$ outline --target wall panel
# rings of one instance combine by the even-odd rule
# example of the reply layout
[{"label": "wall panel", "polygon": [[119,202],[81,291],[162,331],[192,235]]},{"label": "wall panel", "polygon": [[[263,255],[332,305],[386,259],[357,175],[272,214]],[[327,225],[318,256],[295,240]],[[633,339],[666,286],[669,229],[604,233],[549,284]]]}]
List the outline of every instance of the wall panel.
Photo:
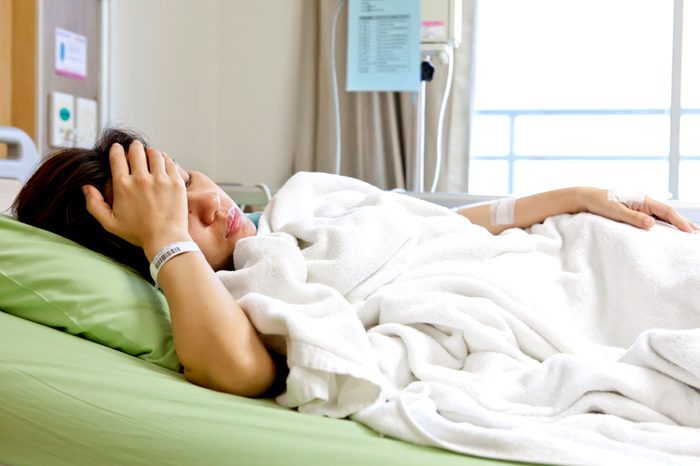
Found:
[{"label": "wall panel", "polygon": [[[41,0],[40,4],[41,8],[41,43],[42,57],[40,83],[41,100],[42,117],[38,125],[41,132],[39,152],[44,153],[55,149],[48,147],[48,108],[49,94],[54,91],[66,92],[75,96],[98,100],[99,106],[99,97],[101,73],[101,9],[99,0]],[[83,79],[75,79],[55,74],[55,28],[61,28],[87,37],[87,77]]]},{"label": "wall panel", "polygon": [[298,102],[297,94],[302,32],[302,4],[311,0],[290,0],[267,2],[244,0],[110,0],[110,54],[109,115],[111,123],[133,127],[146,132],[154,144],[169,152],[182,164],[207,173],[218,182],[266,183],[273,187],[279,186],[291,175]]}]

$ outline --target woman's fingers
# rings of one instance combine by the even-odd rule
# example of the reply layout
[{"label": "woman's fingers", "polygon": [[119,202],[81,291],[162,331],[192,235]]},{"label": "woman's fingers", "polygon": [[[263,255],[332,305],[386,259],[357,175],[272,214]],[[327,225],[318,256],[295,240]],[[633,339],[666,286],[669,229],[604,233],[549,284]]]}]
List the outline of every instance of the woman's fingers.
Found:
[{"label": "woman's fingers", "polygon": [[98,189],[91,185],[85,185],[82,189],[86,199],[86,209],[107,231],[111,231],[110,227],[113,213],[111,206],[107,203]]},{"label": "woman's fingers", "polygon": [[164,156],[161,152],[153,148],[148,148],[146,151],[147,158],[149,171],[152,175],[156,175],[165,174],[166,172]]},{"label": "woman's fingers", "polygon": [[129,167],[124,148],[119,143],[115,143],[110,147],[109,154],[109,162],[113,178],[118,179],[129,175]]},{"label": "woman's fingers", "polygon": [[109,149],[110,165],[112,169],[113,177],[117,178],[126,175],[139,173],[144,174],[149,173],[153,175],[167,172],[164,158],[167,156],[156,149],[150,147],[146,149],[140,141],[136,140],[131,143],[127,154],[124,149],[120,144],[116,143]]},{"label": "woman's fingers", "polygon": [[678,228],[679,230],[690,233],[694,232],[696,229],[692,223],[678,213],[673,207],[654,200],[649,201],[652,214]]},{"label": "woman's fingers", "polygon": [[134,140],[130,145],[128,149],[127,156],[131,174],[134,175],[138,174],[143,175],[149,172],[146,157],[146,153],[143,145],[139,140]]},{"label": "woman's fingers", "polygon": [[691,233],[700,231],[699,227],[684,217],[674,208],[670,205],[646,196],[620,196],[617,192],[611,195],[612,192],[594,188],[583,189],[585,210],[605,217],[641,228],[647,229],[654,225],[657,219],[669,223],[681,231]]},{"label": "woman's fingers", "polygon": [[165,169],[168,176],[172,176],[173,172],[176,169],[173,161],[166,152],[162,152],[162,154],[164,161]]},{"label": "woman's fingers", "polygon": [[176,163],[169,155],[162,151],[162,154],[164,161],[166,173],[171,178],[175,177],[177,179],[181,179],[180,171]]},{"label": "woman's fingers", "polygon": [[624,211],[622,215],[622,220],[633,225],[643,228],[649,228],[655,224],[655,219],[659,219],[672,225],[682,231],[690,233],[700,230],[696,225],[685,218],[675,209],[669,205],[651,198],[646,197],[643,203],[629,205],[620,203],[619,205]]},{"label": "woman's fingers", "polygon": [[640,211],[632,209],[621,203],[618,204],[622,210],[620,220],[640,228],[649,228],[654,225],[655,221],[652,216]]}]

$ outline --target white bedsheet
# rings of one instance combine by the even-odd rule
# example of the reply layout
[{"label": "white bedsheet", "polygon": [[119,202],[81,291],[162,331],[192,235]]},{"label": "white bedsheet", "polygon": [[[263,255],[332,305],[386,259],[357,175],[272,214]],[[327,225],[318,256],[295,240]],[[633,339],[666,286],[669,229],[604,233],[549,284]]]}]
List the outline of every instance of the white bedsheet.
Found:
[{"label": "white bedsheet", "polygon": [[239,242],[234,255],[236,271],[218,274],[271,345],[286,349],[290,370],[286,392],[277,401],[308,413],[339,417],[348,416],[382,433],[415,442],[489,457],[564,464],[621,464],[634,456],[636,464],[700,464],[700,235],[685,234],[660,224],[648,232],[588,214],[556,216],[528,231],[513,229],[495,237],[450,210],[399,194],[384,192],[357,180],[324,174],[300,173],[292,177],[275,196],[261,219],[260,235]]}]

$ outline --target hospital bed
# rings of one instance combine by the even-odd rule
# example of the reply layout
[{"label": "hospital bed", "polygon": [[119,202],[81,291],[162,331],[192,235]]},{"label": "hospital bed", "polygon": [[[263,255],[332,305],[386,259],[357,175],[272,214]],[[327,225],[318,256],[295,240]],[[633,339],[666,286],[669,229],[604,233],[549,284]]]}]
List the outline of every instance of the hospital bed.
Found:
[{"label": "hospital bed", "polygon": [[[448,452],[384,437],[351,420],[316,417],[280,407],[272,398],[249,399],[212,391],[186,382],[174,353],[166,305],[161,295],[150,285],[130,271],[63,238],[16,221],[4,215],[0,217],[0,398],[0,464],[44,465],[51,464],[119,464],[364,465],[479,465],[507,463]],[[0,211],[5,210],[18,189],[37,163],[36,151],[24,133],[8,128],[0,128],[0,140],[10,144],[10,160],[0,160]],[[230,185],[225,188],[242,204],[262,204],[268,198],[261,188]]]}]

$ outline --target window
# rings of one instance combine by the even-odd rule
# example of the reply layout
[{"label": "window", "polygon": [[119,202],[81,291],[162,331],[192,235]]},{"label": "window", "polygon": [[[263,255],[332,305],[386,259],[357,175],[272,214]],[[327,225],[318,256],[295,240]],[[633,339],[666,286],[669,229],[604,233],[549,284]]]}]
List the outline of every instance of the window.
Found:
[{"label": "window", "polygon": [[524,194],[563,186],[584,185],[607,187],[634,187],[663,198],[668,193],[683,200],[700,200],[700,27],[700,0],[484,0],[478,2],[476,10],[474,112],[471,135],[469,191],[479,194]]}]

